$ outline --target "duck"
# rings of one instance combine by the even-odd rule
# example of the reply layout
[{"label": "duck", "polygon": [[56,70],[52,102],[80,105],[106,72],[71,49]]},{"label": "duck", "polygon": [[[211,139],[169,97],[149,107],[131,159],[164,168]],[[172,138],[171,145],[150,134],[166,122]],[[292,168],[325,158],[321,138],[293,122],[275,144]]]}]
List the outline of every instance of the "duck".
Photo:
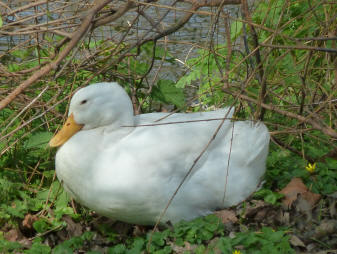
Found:
[{"label": "duck", "polygon": [[89,85],[78,90],[72,97],[69,108],[68,117],[60,131],[49,142],[50,147],[58,147],[55,160],[56,175],[64,188],[76,201],[102,215],[119,221],[141,225],[153,225],[159,221],[174,224],[210,214],[215,211],[236,205],[248,198],[257,188],[265,172],[270,137],[268,129],[262,122],[244,121],[232,121],[234,107],[227,107],[207,112],[181,113],[151,113],[134,115],[133,105],[126,91],[117,82],[103,82]]}]

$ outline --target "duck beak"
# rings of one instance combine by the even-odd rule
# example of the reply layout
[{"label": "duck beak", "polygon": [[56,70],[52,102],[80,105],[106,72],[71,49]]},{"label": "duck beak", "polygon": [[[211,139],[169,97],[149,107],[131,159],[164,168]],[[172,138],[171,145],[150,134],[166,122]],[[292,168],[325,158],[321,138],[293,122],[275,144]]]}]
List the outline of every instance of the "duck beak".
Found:
[{"label": "duck beak", "polygon": [[57,147],[62,145],[76,133],[80,130],[81,130],[84,125],[76,123],[76,122],[72,113],[71,113],[69,117],[67,119],[65,123],[59,132],[57,132],[55,136],[50,140],[49,145],[51,147]]}]

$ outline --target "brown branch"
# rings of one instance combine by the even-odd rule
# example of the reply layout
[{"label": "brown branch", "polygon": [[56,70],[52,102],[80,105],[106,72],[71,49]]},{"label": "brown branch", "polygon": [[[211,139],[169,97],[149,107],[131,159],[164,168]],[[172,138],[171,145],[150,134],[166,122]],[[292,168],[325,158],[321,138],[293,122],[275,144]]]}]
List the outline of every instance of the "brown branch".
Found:
[{"label": "brown branch", "polygon": [[38,6],[44,4],[48,2],[47,0],[41,0],[43,1],[33,2],[31,3],[18,8],[6,14],[5,12],[4,16],[10,16],[14,14],[15,13],[23,11],[30,8]]},{"label": "brown branch", "polygon": [[[191,9],[186,11],[186,15],[184,16],[175,24],[162,31],[161,33],[146,39],[140,40],[135,43],[132,45],[111,64],[108,66],[100,70],[99,73],[101,73],[105,71],[112,66],[117,64],[118,63],[119,63],[127,56],[130,51],[136,47],[139,47],[150,41],[156,42],[158,40],[166,36],[175,32],[185,25],[188,22],[195,12],[199,7],[197,6],[192,6]],[[140,3],[142,4],[149,5],[149,3]]]},{"label": "brown branch", "polygon": [[300,76],[302,84],[301,91],[302,94],[301,99],[299,113],[299,115],[301,115],[303,114],[304,106],[306,95],[306,89],[307,87],[306,80],[308,72],[310,61],[312,57],[313,51],[310,51],[306,60],[304,71],[303,75]]},{"label": "brown branch", "polygon": [[97,28],[98,27],[114,21],[122,16],[128,11],[132,8],[136,6],[132,1],[128,0],[126,4],[125,4],[123,8],[118,9],[113,15],[106,17],[102,18],[104,19],[99,19],[93,23],[93,28]]},{"label": "brown branch", "polygon": [[303,38],[294,38],[294,40],[299,41],[324,41],[333,40],[337,40],[337,37],[307,37]]},{"label": "brown branch", "polygon": [[[8,27],[12,27],[18,24],[25,24],[23,23],[36,18],[39,17],[46,15],[46,13],[44,12],[40,12],[33,15],[28,16],[21,18],[19,18],[15,21],[8,23],[5,25],[3,25],[2,29],[4,29]],[[72,20],[77,18],[80,17],[76,15],[76,16],[67,17],[62,19],[55,20],[41,23],[40,24],[30,25],[27,27],[32,27],[48,25],[55,23],[62,23],[62,24],[67,20]],[[65,7],[63,6],[64,7],[60,7],[53,10],[54,13],[56,13]],[[26,26],[28,25],[23,25]]]},{"label": "brown branch", "polygon": [[294,46],[290,45],[276,45],[260,43],[261,46],[274,48],[283,49],[288,49],[305,50],[310,50],[326,52],[331,53],[337,53],[337,49],[330,48],[314,47],[299,45]]},{"label": "brown branch", "polygon": [[[160,39],[161,38],[173,33],[178,30],[186,24],[190,19],[193,15],[193,12],[189,12],[191,13],[186,13],[186,15],[178,22],[162,32],[163,33],[159,34],[152,38],[145,40],[143,44],[146,42],[151,41],[156,41]],[[198,10],[199,6],[192,6],[191,10],[194,11]]]},{"label": "brown branch", "polygon": [[[263,64],[261,60],[261,56],[259,46],[258,36],[254,26],[250,24],[249,26],[250,28],[250,32],[253,39],[253,47],[256,49],[255,56],[257,66],[257,70],[258,80],[261,85],[261,91],[259,97],[259,102],[257,105],[258,107],[256,113],[256,119],[258,118],[263,121],[265,110],[263,107],[261,109],[261,103],[265,103],[266,101],[267,84],[266,80],[264,76]],[[242,12],[245,20],[252,22],[252,20],[248,9],[248,5],[247,0],[242,0]]]},{"label": "brown branch", "polygon": [[[206,145],[200,153],[195,159],[193,163],[183,178],[180,182],[175,191],[172,195],[168,201],[166,206],[162,212],[160,214],[150,236],[150,238],[147,247],[148,248],[151,244],[153,232],[158,228],[159,224],[163,218],[166,213],[168,208],[186,180],[191,174],[195,166],[211,144],[215,139],[217,135],[224,123],[230,111],[229,109],[224,116],[224,117],[214,132],[212,136]],[[232,105],[229,107],[231,108],[234,106]],[[234,128],[234,124],[233,122],[233,127],[231,128]]]},{"label": "brown branch", "polygon": [[[38,31],[39,31],[40,27],[47,26],[49,27],[54,24],[63,24],[57,28],[58,29],[61,28],[67,28],[73,26],[79,26],[76,24],[70,26],[68,25],[63,25],[67,21],[74,20],[81,17],[78,15],[74,16],[72,16],[67,18],[54,20],[52,21],[31,25],[26,25],[22,28],[18,29],[13,32],[3,31],[0,32],[4,34],[14,35],[28,33],[34,33]],[[2,27],[2,29],[4,29],[8,27],[10,30],[13,26],[17,26],[24,22],[37,17],[45,15],[42,13],[41,15],[37,15],[31,16],[27,18],[10,23],[9,24]],[[54,28],[49,28],[52,29],[56,29],[54,26]]]},{"label": "brown branch", "polygon": [[184,2],[189,3],[196,6],[201,7],[217,7],[223,5],[237,4],[241,4],[241,0],[205,0],[183,0],[180,2]]},{"label": "brown branch", "polygon": [[302,152],[285,143],[278,139],[274,136],[271,136],[271,140],[276,144],[281,147],[285,149],[287,149],[292,152],[296,154],[301,157],[305,156],[304,157],[304,159],[310,162],[310,163],[314,163],[315,161],[314,159],[304,154],[302,154]]},{"label": "brown branch", "polygon": [[48,64],[42,68],[37,73],[36,71],[33,75],[23,82],[6,97],[0,102],[0,111],[4,108],[29,86],[45,75],[53,69],[55,70],[63,60],[76,45],[81,38],[83,37],[90,27],[93,19],[96,13],[112,0],[103,0],[101,1],[97,0],[93,8],[88,12],[81,25],[77,30],[77,31],[73,33],[72,38],[68,44],[58,56],[57,59]]},{"label": "brown branch", "polygon": [[[306,117],[287,111],[282,110],[278,108],[274,105],[269,104],[261,103],[261,106],[266,109],[270,110],[285,116],[299,120],[301,122],[305,122],[309,124],[314,128],[321,131],[325,134],[331,137],[336,138],[337,138],[337,132],[331,128],[327,126],[322,126],[321,124],[310,118]],[[246,95],[224,89],[223,90],[223,91],[234,96],[237,96],[242,99],[256,104],[260,103],[259,101]]]}]

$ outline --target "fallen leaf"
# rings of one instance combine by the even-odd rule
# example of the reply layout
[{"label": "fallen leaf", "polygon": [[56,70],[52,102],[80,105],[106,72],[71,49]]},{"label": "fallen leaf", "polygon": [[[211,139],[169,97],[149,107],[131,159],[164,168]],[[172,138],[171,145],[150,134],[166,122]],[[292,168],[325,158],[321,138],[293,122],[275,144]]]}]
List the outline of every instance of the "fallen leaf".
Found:
[{"label": "fallen leaf", "polygon": [[71,217],[67,215],[65,215],[61,218],[67,223],[67,231],[70,237],[78,236],[82,235],[83,231],[83,229],[80,223],[75,223]]},{"label": "fallen leaf", "polygon": [[243,217],[248,218],[256,216],[259,211],[264,209],[265,208],[270,207],[270,204],[267,203],[262,200],[252,200],[251,202],[247,203],[245,208],[244,211]]},{"label": "fallen leaf", "polygon": [[333,217],[331,218],[336,217],[336,202],[337,204],[336,199],[331,199],[329,198],[330,203],[329,208],[330,216]]},{"label": "fallen leaf", "polygon": [[290,223],[290,213],[286,211],[285,211],[282,209],[280,209],[278,215],[277,219],[281,225],[289,225]]},{"label": "fallen leaf", "polygon": [[230,239],[234,239],[236,237],[236,233],[232,231],[231,231],[228,236]]},{"label": "fallen leaf", "polygon": [[312,252],[316,247],[317,244],[315,243],[311,243],[307,245],[306,248],[309,253],[313,253]]},{"label": "fallen leaf", "polygon": [[301,194],[298,194],[298,196],[296,200],[293,204],[293,207],[295,207],[296,211],[300,212],[305,214],[308,222],[311,221],[312,221],[313,214],[312,213],[312,205],[309,201],[304,198],[304,195],[305,193]]},{"label": "fallen leaf", "polygon": [[17,241],[22,245],[22,246],[28,249],[31,247],[32,243],[33,242],[29,239],[25,237],[22,239]]},{"label": "fallen leaf", "polygon": [[29,213],[27,214],[26,214],[23,221],[22,222],[22,226],[28,229],[32,229],[33,227],[33,223],[38,220],[38,217],[35,215],[33,215]]},{"label": "fallen leaf", "polygon": [[279,192],[280,193],[285,195],[284,199],[283,199],[282,203],[285,209],[289,209],[292,205],[294,201],[298,198],[299,194],[303,199],[307,201],[311,208],[318,202],[321,196],[318,194],[313,193],[308,190],[308,189],[304,184],[301,178],[293,178],[288,185]]},{"label": "fallen leaf", "polygon": [[308,189],[308,191],[301,194],[301,197],[307,201],[308,201],[308,202],[312,207],[320,200],[321,196],[322,195],[311,192]]},{"label": "fallen leaf", "polygon": [[[255,221],[260,222],[264,221],[266,219],[266,215],[268,219],[269,218],[272,216],[270,216],[270,212],[269,209],[261,209],[263,210],[259,210],[256,214],[254,218]],[[268,213],[268,217],[267,215]]]},{"label": "fallen leaf", "polygon": [[314,237],[318,239],[320,239],[326,236],[335,234],[337,231],[337,221],[335,220],[324,220],[326,221],[322,221],[319,226],[315,229],[315,232]]},{"label": "fallen leaf", "polygon": [[302,240],[295,235],[291,235],[291,236],[289,240],[289,241],[292,246],[299,247],[305,247],[305,245]]},{"label": "fallen leaf", "polygon": [[9,231],[4,233],[4,238],[9,241],[14,242],[15,242],[22,238],[22,234],[21,233],[18,229],[14,228],[10,230]]},{"label": "fallen leaf", "polygon": [[225,209],[223,210],[222,210],[214,212],[214,216],[215,214],[221,221],[221,222],[225,224],[230,222],[232,223],[236,223],[238,220],[234,211]]},{"label": "fallen leaf", "polygon": [[177,245],[173,242],[169,242],[170,245],[174,253],[181,254],[188,252],[193,252],[197,247],[197,245],[191,244],[188,242],[184,242],[184,246],[179,246]]},{"label": "fallen leaf", "polygon": [[328,195],[326,195],[335,199],[337,199],[337,192],[333,192],[335,193],[332,193]]}]

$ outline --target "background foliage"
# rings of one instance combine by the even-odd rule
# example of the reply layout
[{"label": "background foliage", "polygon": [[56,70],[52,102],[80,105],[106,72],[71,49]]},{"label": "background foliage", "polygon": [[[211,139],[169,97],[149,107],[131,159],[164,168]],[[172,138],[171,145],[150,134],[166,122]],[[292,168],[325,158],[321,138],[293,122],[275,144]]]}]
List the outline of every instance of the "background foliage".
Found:
[{"label": "background foliage", "polygon": [[[131,96],[136,114],[157,111],[201,111],[232,105],[236,106],[235,119],[263,120],[271,131],[272,139],[264,188],[254,196],[277,206],[282,196],[276,192],[284,187],[293,177],[300,177],[312,191],[327,196],[336,194],[337,168],[336,130],[337,124],[337,70],[336,49],[337,5],[332,1],[305,0],[293,1],[253,1],[248,10],[246,1],[230,9],[224,8],[218,0],[213,7],[203,5],[203,1],[179,1],[186,3],[148,1],[144,2],[118,2],[108,3],[96,13],[90,29],[85,30],[80,41],[73,43],[74,36],[82,27],[89,10],[94,6],[93,1],[55,1],[28,3],[17,1],[4,1],[0,6],[0,98],[1,102],[31,77],[55,61],[70,45],[72,50],[54,67],[24,88],[24,93],[19,93],[0,111],[0,193],[0,252],[49,253],[68,253],[93,247],[87,244],[100,234],[104,239],[105,251],[109,253],[138,253],[144,250],[152,236],[149,251],[155,253],[176,253],[176,246],[196,245],[195,254],[216,249],[226,253],[235,251],[238,245],[242,253],[294,253],[289,243],[288,228],[254,226],[239,232],[232,239],[227,236],[230,231],[213,216],[187,223],[183,222],[173,228],[139,236],[129,235],[122,237],[112,229],[93,229],[76,236],[46,243],[50,233],[66,230],[69,225],[65,218],[87,225],[93,221],[93,213],[73,204],[56,179],[54,172],[54,151],[46,147],[50,138],[64,120],[71,95],[80,87],[100,81],[116,81],[123,85]],[[200,19],[203,26],[191,29],[200,32],[200,38],[192,38],[184,27],[193,22],[193,18]],[[8,232],[14,229],[23,234],[9,241]],[[308,163],[316,163],[315,172],[310,172],[305,169]],[[248,221],[241,218],[240,227]]]}]

